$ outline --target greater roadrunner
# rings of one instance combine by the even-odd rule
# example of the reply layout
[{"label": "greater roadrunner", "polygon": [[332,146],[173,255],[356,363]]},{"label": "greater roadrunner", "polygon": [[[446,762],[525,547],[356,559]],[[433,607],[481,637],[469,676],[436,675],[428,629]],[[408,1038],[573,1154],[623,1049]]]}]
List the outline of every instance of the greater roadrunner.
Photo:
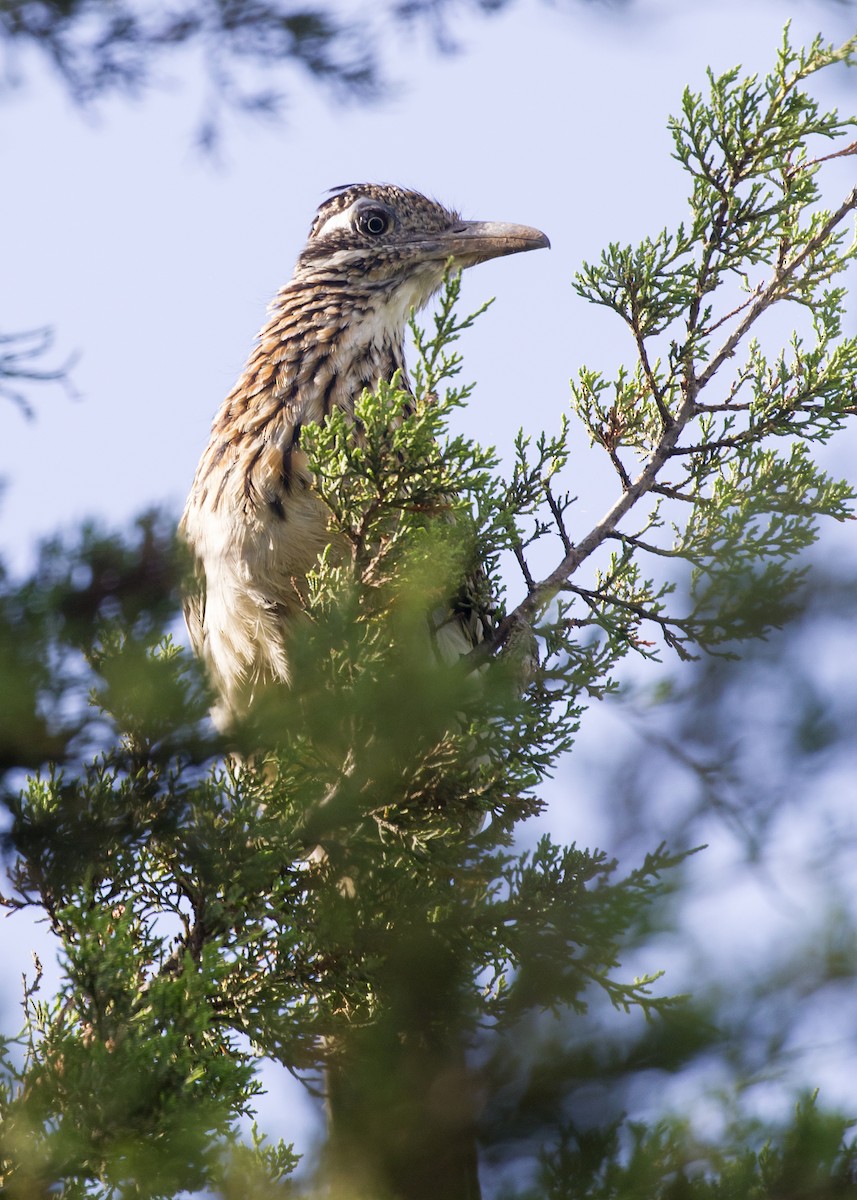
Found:
[{"label": "greater roadrunner", "polygon": [[420,309],[439,288],[449,259],[458,270],[500,256],[550,246],[547,237],[535,228],[503,223],[468,221],[419,193],[387,185],[353,185],[337,188],[319,208],[290,282],[280,290],[240,379],[215,416],[210,441],[200,461],[180,527],[197,560],[198,590],[186,598],[185,615],[193,647],[206,663],[220,700],[214,719],[223,727],[247,711],[258,691],[270,683],[289,680],[288,626],[302,602],[301,586],[329,540],[326,508],[315,492],[299,440],[302,426],[323,421],[335,406],[352,416],[355,399],[401,369],[404,386],[404,327],[411,311]]}]

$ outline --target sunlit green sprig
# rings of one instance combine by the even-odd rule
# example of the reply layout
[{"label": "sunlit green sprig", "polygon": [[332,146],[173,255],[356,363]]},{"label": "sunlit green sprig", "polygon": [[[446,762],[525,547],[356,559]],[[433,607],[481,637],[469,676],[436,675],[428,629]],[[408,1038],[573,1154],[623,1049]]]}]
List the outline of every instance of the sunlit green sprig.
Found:
[{"label": "sunlit green sprig", "polygon": [[[574,615],[585,624],[592,621],[594,597],[604,633],[616,638],[619,612],[640,617],[626,628],[628,648],[647,645],[642,626],[682,653],[729,638],[723,625],[716,632],[690,615],[671,611],[654,570],[634,568],[600,575],[595,586],[568,582],[607,539],[620,539],[630,557],[685,558],[693,567],[694,587],[706,577],[764,575],[767,556],[780,560],[779,571],[813,539],[819,518],[851,516],[855,495],[851,486],[834,481],[798,447],[824,443],[853,417],[857,339],[842,334],[845,285],[830,282],[854,265],[857,242],[846,243],[848,219],[857,208],[857,187],[837,207],[823,208],[822,167],[830,158],[857,153],[855,141],[817,155],[817,144],[841,141],[857,122],[823,110],[803,85],[815,72],[835,63],[855,64],[857,38],[835,48],[817,40],[806,50],[792,49],[786,29],[775,68],[767,77],[743,77],[738,67],[710,80],[708,97],[686,90],[681,115],[670,122],[676,157],[691,177],[690,220],[632,247],[611,243],[597,264],[585,264],[575,280],[578,295],[618,312],[632,333],[637,361],[618,368],[615,379],[584,366],[572,383],[572,406],[594,445],[605,451],[620,484],[620,495],[598,524],[585,531],[554,512],[545,494],[521,550],[546,537],[561,545],[561,562],[540,580],[521,564],[529,594],[503,619],[497,642],[518,626],[539,621],[560,591],[573,592],[590,611]],[[811,336],[794,333],[788,349],[769,354],[753,336],[756,322],[772,305],[790,300],[810,310]],[[655,502],[641,528],[628,530],[629,516],[647,494]],[[750,282],[761,264],[769,270],[767,283]],[[745,636],[759,625],[737,622]],[[638,581],[627,595],[621,590],[632,577]]]}]

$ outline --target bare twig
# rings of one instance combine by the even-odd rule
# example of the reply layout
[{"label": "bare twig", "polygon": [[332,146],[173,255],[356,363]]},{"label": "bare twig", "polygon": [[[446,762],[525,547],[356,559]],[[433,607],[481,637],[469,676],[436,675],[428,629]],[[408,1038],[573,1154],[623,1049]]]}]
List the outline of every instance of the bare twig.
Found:
[{"label": "bare twig", "polygon": [[530,591],[536,586],[535,581],[530,571],[524,555],[523,548],[519,542],[512,548],[525,581],[527,587]]},{"label": "bare twig", "polygon": [[573,545],[565,527],[563,515],[556,500],[551,491],[549,486],[545,486],[545,495],[548,505],[556,523],[558,533],[567,554],[573,549]]},{"label": "bare twig", "polygon": [[[657,624],[662,628],[666,642],[677,650],[681,656],[688,659],[692,657],[683,647],[683,641],[694,636],[689,628],[689,622],[661,615],[655,610],[617,596],[608,594],[604,588],[589,589],[570,583],[565,583],[560,590],[577,595],[592,607],[593,611],[597,611],[599,605],[607,604],[631,614],[643,621],[649,621]],[[684,637],[679,637],[673,630],[679,630]]]},{"label": "bare twig", "polygon": [[706,335],[710,335],[721,326],[751,305],[758,297],[762,289],[759,284],[744,302],[736,307],[703,330]]},{"label": "bare twig", "polygon": [[857,155],[857,139],[847,146],[839,150],[826,155],[820,156],[799,164],[792,170],[791,174],[795,174],[799,171],[804,171],[811,167],[842,157]]},{"label": "bare twig", "polygon": [[20,381],[24,383],[37,383],[60,382],[73,399],[77,395],[69,378],[69,373],[76,360],[76,356],[71,356],[57,368],[37,368],[31,364],[50,350],[53,344],[53,331],[47,327],[9,334],[0,333],[0,395],[14,403],[29,420],[34,416],[34,410],[22,389],[11,385],[9,381]]},{"label": "bare twig", "polygon": [[615,531],[607,535],[608,538],[617,540],[626,545],[632,546],[636,549],[655,555],[663,557],[685,557],[679,550],[661,547],[645,541],[637,536]]}]

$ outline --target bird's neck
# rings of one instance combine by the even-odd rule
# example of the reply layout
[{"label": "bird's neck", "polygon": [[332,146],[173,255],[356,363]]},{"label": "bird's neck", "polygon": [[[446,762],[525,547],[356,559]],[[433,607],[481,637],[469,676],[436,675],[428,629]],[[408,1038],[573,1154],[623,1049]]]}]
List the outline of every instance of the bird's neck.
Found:
[{"label": "bird's neck", "polygon": [[335,407],[353,417],[355,401],[365,389],[375,390],[380,380],[389,380],[401,370],[402,386],[408,387],[404,369],[404,324],[408,314],[381,288],[347,286],[342,280],[293,281],[282,289],[273,302],[268,318],[241,376],[215,417],[210,444],[199,470],[203,476],[226,455],[230,463],[236,455],[253,463],[252,472],[260,472],[273,452],[279,471],[298,441],[302,424],[324,421]]},{"label": "bird's neck", "polygon": [[390,380],[398,369],[404,375],[404,328],[410,309],[400,299],[397,291],[364,283],[359,289],[335,278],[287,284],[276,297],[242,380],[259,394],[264,391],[295,410],[301,421],[323,421],[334,406],[352,416],[354,401],[365,388],[376,389],[379,380]]}]

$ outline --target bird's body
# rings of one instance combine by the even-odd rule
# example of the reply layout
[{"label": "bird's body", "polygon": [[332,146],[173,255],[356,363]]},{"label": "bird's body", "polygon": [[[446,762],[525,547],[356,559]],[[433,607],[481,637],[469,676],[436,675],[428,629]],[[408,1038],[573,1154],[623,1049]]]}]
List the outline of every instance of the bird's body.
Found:
[{"label": "bird's body", "polygon": [[415,192],[381,185],[354,185],[339,190],[320,206],[291,281],[280,290],[242,375],[216,415],[209,443],[198,467],[180,528],[197,561],[199,589],[187,597],[185,613],[193,646],[206,663],[221,701],[216,716],[222,727],[246,712],[261,687],[289,680],[288,627],[301,605],[307,575],[330,540],[326,508],[315,492],[299,438],[306,423],[323,421],[335,407],[352,416],[356,397],[401,370],[404,384],[404,330],[410,311],[420,309],[440,285],[449,258],[459,269],[492,257],[549,245],[543,234],[527,227],[462,221],[457,214]]}]

